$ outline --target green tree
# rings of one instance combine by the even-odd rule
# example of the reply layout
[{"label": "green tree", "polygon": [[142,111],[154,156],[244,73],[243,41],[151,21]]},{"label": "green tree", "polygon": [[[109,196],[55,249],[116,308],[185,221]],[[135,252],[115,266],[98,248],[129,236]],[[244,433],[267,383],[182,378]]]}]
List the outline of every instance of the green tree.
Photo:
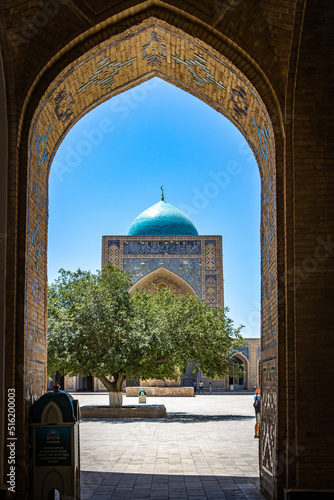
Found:
[{"label": "green tree", "polygon": [[231,365],[228,355],[231,350],[243,344],[239,329],[234,329],[232,321],[226,316],[226,309],[209,309],[206,303],[196,296],[184,295],[176,298],[169,290],[156,290],[156,295],[138,292],[132,296],[128,291],[131,286],[130,275],[107,263],[102,271],[95,274],[80,270],[73,272],[61,270],[59,278],[49,287],[48,298],[48,373],[60,370],[66,375],[93,375],[103,383],[109,392],[109,401],[111,406],[118,407],[122,405],[122,385],[125,379],[176,378],[185,370],[190,360],[196,360],[195,370],[200,366],[203,373],[210,377],[224,377],[230,373]]}]

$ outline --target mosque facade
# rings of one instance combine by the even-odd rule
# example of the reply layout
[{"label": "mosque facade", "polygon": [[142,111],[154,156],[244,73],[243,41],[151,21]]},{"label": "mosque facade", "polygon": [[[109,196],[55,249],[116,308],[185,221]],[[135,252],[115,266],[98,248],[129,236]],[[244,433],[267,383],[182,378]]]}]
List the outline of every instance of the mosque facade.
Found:
[{"label": "mosque facade", "polygon": [[[207,302],[210,308],[224,307],[223,259],[222,244],[222,235],[200,235],[191,220],[177,208],[165,201],[163,194],[161,201],[147,209],[134,220],[127,235],[102,236],[102,268],[108,260],[115,266],[131,274],[132,286],[129,293],[139,290],[154,294],[156,289],[168,288],[176,295],[188,294],[196,295]],[[200,371],[193,374],[193,364],[190,363],[186,372],[176,384],[184,386],[192,386],[195,381],[203,380],[205,389],[209,390],[210,381],[213,391],[219,391],[251,389],[259,383],[260,338],[246,339],[247,345],[230,354],[237,372],[241,366],[245,374],[240,378],[233,375],[229,378],[212,380]],[[57,381],[68,391],[84,390],[105,391],[105,387],[97,378],[76,376]],[[165,381],[153,379],[149,381],[140,381],[141,385],[174,385],[177,381]]]},{"label": "mosque facade", "polygon": [[224,307],[223,273],[222,256],[222,236],[200,236],[192,222],[181,211],[162,200],[138,216],[132,224],[128,236],[102,236],[102,267],[108,260],[115,266],[131,273],[133,285],[131,291],[139,289],[153,292],[153,286],[170,288],[176,295],[186,293],[196,295],[205,300],[212,307]]}]

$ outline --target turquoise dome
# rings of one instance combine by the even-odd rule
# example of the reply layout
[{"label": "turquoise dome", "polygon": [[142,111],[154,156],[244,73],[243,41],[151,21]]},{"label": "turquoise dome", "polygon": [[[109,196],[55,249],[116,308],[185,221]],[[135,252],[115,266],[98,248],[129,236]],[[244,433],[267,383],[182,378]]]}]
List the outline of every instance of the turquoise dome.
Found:
[{"label": "turquoise dome", "polygon": [[132,223],[128,235],[198,235],[198,232],[189,218],[175,207],[164,201],[160,201],[140,214]]}]

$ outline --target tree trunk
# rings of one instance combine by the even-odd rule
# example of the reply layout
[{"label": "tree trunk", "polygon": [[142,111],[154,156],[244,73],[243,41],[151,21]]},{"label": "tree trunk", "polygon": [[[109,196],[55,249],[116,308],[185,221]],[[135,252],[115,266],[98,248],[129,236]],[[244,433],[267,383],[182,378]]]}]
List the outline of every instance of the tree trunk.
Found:
[{"label": "tree trunk", "polygon": [[126,378],[126,372],[120,371],[114,375],[114,380],[110,381],[106,376],[99,377],[99,379],[109,392],[109,406],[113,408],[122,408],[122,387],[123,383]]},{"label": "tree trunk", "polygon": [[109,392],[109,406],[113,408],[121,408],[122,406],[122,392]]}]

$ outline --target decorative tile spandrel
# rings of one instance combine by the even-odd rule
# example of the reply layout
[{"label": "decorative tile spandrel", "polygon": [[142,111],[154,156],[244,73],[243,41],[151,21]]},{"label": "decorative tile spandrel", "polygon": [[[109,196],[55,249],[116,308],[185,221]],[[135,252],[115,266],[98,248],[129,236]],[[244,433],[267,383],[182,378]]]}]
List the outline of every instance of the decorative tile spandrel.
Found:
[{"label": "decorative tile spandrel", "polygon": [[144,60],[147,60],[149,66],[153,66],[162,65],[162,61],[166,61],[166,46],[162,42],[162,37],[154,30],[151,35],[148,39],[148,43],[143,46],[143,50],[142,54]]},{"label": "decorative tile spandrel", "polygon": [[118,62],[115,60],[111,61],[109,56],[105,56],[100,59],[97,63],[97,68],[95,72],[91,78],[86,82],[82,83],[78,90],[78,93],[85,92],[90,86],[99,85],[104,89],[109,90],[114,82],[114,77],[120,70],[126,66],[130,66],[137,58],[128,58],[123,62]]}]

